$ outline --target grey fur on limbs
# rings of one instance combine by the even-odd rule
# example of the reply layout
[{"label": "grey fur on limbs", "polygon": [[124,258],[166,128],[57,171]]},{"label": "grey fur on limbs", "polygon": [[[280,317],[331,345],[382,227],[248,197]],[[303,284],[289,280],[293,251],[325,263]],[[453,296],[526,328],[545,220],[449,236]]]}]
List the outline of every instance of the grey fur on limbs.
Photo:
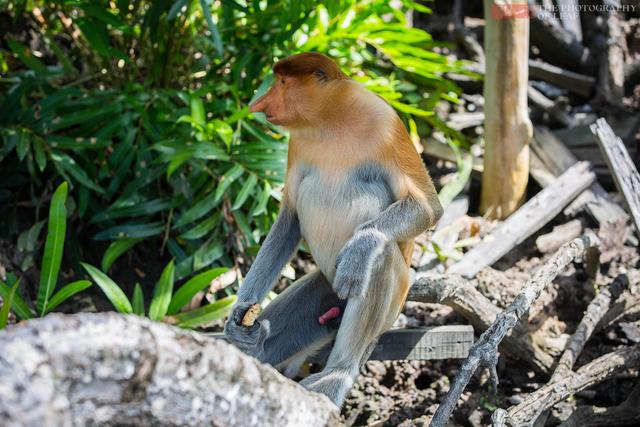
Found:
[{"label": "grey fur on limbs", "polygon": [[252,327],[246,327],[241,325],[242,318],[250,307],[254,304],[262,302],[277,280],[281,271],[293,254],[301,239],[299,222],[294,212],[284,205],[280,212],[245,279],[237,294],[237,300],[225,325],[224,332],[228,340],[247,353],[255,355],[260,353],[269,334],[269,323],[256,322]]}]

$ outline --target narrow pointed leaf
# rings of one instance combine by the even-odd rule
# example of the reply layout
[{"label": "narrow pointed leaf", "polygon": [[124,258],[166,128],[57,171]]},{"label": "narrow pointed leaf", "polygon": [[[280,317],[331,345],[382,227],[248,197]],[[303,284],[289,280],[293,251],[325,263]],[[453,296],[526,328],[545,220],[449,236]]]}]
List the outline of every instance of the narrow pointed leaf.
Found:
[{"label": "narrow pointed leaf", "polygon": [[230,312],[233,304],[236,300],[236,296],[233,295],[219,300],[200,308],[176,315],[175,318],[177,320],[178,326],[185,328],[191,328],[210,323],[214,321],[222,319],[227,316]]},{"label": "narrow pointed leaf", "polygon": [[65,235],[66,231],[66,210],[65,203],[68,189],[68,185],[65,181],[56,190],[51,200],[47,233],[38,292],[37,305],[38,312],[42,315],[47,312],[48,301],[52,294],[55,288],[62,259]]},{"label": "narrow pointed leaf", "polygon": [[[16,292],[13,297],[13,310],[17,317],[21,320],[27,320],[33,318],[34,316],[32,311],[28,305],[20,295],[20,294]],[[10,292],[11,288],[4,282],[0,280],[0,295],[3,299],[3,300],[7,298]]]},{"label": "narrow pointed leaf", "polygon": [[81,263],[81,264],[96,283],[101,289],[117,311],[121,313],[128,314],[132,313],[133,309],[129,300],[120,287],[109,277],[97,268],[85,263]]},{"label": "narrow pointed leaf", "polygon": [[214,268],[201,273],[195,276],[182,285],[175,293],[172,298],[167,313],[170,314],[175,314],[190,301],[197,293],[207,287],[213,279],[226,272],[228,268],[221,268]]},{"label": "narrow pointed leaf", "polygon": [[3,299],[3,304],[0,310],[0,330],[4,329],[7,325],[9,313],[13,303],[13,299],[20,282],[19,279],[10,289],[8,294]]},{"label": "narrow pointed leaf", "polygon": [[107,272],[113,263],[123,254],[137,243],[143,240],[143,238],[127,238],[115,241],[110,244],[103,256],[101,264],[102,271]]},{"label": "narrow pointed leaf", "polygon": [[140,316],[144,316],[145,312],[144,301],[144,297],[142,289],[139,283],[136,283],[133,296],[132,302],[133,310],[134,314],[136,314]]},{"label": "narrow pointed leaf", "polygon": [[154,293],[149,310],[149,316],[152,320],[161,321],[166,314],[170,303],[173,290],[174,278],[174,262],[172,259],[163,271],[159,280],[154,289]]},{"label": "narrow pointed leaf", "polygon": [[47,309],[47,313],[52,311],[59,305],[74,295],[90,287],[93,284],[87,280],[79,280],[66,285],[53,295],[49,302]]}]

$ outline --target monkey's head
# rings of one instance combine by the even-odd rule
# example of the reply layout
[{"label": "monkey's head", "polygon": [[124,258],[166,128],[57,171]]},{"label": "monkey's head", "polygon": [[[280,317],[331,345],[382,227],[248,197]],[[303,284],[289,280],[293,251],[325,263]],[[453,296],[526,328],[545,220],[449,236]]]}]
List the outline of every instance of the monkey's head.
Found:
[{"label": "monkey's head", "polygon": [[335,82],[349,79],[340,69],[336,63],[325,55],[313,52],[309,52],[291,56],[276,63],[273,69],[276,78],[274,84],[266,94],[250,105],[250,112],[264,112],[271,123],[291,128],[303,126],[316,120],[323,110],[330,107],[329,102],[331,98],[328,94]]}]

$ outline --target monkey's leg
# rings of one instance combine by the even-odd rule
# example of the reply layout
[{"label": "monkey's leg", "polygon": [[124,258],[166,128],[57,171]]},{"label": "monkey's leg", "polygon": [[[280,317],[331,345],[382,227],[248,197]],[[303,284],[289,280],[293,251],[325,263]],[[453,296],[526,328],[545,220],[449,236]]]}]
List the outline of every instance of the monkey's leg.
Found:
[{"label": "monkey's leg", "polygon": [[323,346],[331,340],[336,332],[335,327],[330,324],[320,325],[318,318],[334,306],[344,306],[344,302],[340,301],[329,283],[319,270],[308,274],[299,279],[282,293],[266,307],[257,320],[267,330],[266,337],[259,353],[253,355],[263,362],[276,365],[293,358],[300,359],[305,353],[309,354]]},{"label": "monkey's leg", "polygon": [[337,334],[335,343],[323,371],[313,374],[302,380],[301,384],[310,390],[326,394],[336,405],[341,406],[359,373],[360,368],[370,354],[379,336],[391,327],[401,309],[408,290],[409,270],[397,244],[388,244],[372,270],[370,286],[365,297],[354,297],[349,299]]}]

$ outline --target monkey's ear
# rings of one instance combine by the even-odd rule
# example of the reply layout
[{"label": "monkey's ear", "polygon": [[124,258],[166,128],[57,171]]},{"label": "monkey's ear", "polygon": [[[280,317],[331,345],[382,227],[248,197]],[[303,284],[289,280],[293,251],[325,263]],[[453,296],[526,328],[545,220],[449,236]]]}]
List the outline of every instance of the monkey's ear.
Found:
[{"label": "monkey's ear", "polygon": [[329,78],[325,71],[323,69],[319,68],[320,69],[316,69],[313,74],[317,78],[320,83],[325,83],[329,81]]}]

